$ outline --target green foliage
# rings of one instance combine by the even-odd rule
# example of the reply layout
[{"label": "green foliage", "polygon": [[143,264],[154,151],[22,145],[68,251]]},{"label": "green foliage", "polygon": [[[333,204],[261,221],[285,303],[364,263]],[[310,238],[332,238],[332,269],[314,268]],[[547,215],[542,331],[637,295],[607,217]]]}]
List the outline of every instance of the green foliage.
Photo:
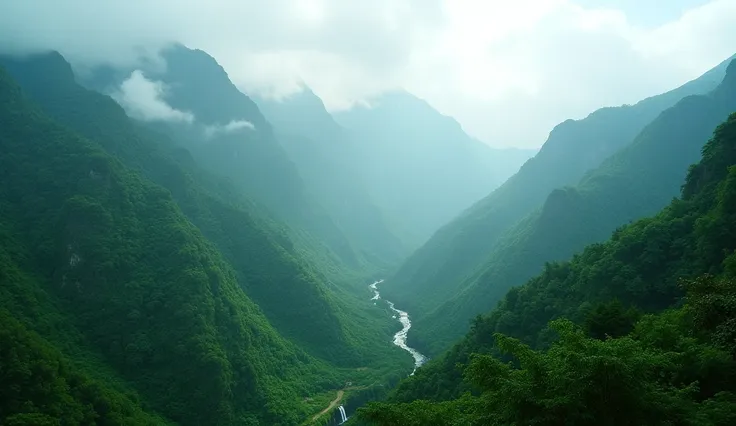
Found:
[{"label": "green foliage", "polygon": [[[548,327],[549,322],[563,317],[584,325],[596,337],[626,333],[636,315],[631,308],[647,312],[658,312],[682,302],[683,287],[678,284],[683,277],[687,278],[687,306],[677,314],[666,313],[656,316],[644,316],[636,325],[630,337],[645,345],[679,353],[681,358],[676,376],[681,390],[698,380],[700,397],[715,397],[697,406],[693,419],[718,414],[732,397],[728,395],[715,396],[720,389],[733,391],[733,351],[734,285],[732,279],[697,278],[709,272],[733,278],[731,268],[736,239],[731,237],[736,220],[730,219],[735,205],[731,200],[736,189],[736,115],[718,127],[704,148],[701,162],[690,169],[683,190],[683,195],[657,215],[618,229],[607,243],[593,244],[567,262],[546,264],[543,273],[521,286],[510,291],[496,309],[475,319],[468,335],[447,353],[418,370],[414,377],[402,382],[390,397],[391,402],[406,402],[419,399],[439,401],[455,399],[467,391],[482,392],[477,382],[463,380],[462,373],[471,362],[472,353],[505,356],[493,337],[497,333],[512,336],[532,348],[546,348],[556,341],[559,331]],[[625,340],[603,338],[601,345]],[[583,347],[604,348],[592,340]],[[703,414],[712,408],[713,414]]]},{"label": "green foliage", "polygon": [[72,365],[52,346],[12,317],[8,311],[0,308],[0,384],[0,421],[5,425],[49,426],[67,424],[92,425],[158,425],[167,423],[162,419],[142,410],[137,400],[114,390],[99,381],[92,380]]},{"label": "green foliage", "polygon": [[[412,344],[431,355],[438,354],[465,332],[469,321],[474,315],[491,309],[510,287],[520,285],[542,271],[544,261],[565,260],[589,243],[605,240],[616,227],[659,210],[676,195],[687,165],[697,160],[698,151],[716,124],[723,120],[731,110],[719,113],[692,105],[662,121],[660,126],[647,126],[662,113],[689,95],[708,93],[719,85],[725,74],[727,61],[698,79],[670,92],[641,101],[635,105],[601,109],[578,121],[568,120],[554,128],[541,150],[504,184],[441,229],[403,264],[386,288],[386,296],[413,314]],[[560,189],[578,183],[589,171],[600,167],[601,174],[583,189]],[[631,152],[605,160],[626,146],[631,146]],[[731,95],[722,105],[733,103]]]},{"label": "green foliage", "polygon": [[[480,270],[466,281],[462,293],[452,298],[434,312],[418,321],[419,339],[430,330],[433,337],[439,335],[446,342],[464,331],[463,323],[473,315],[490,310],[510,287],[520,285],[543,270],[544,263],[566,259],[583,249],[586,245],[606,240],[616,228],[633,220],[655,214],[669,203],[679,192],[685,172],[690,164],[698,161],[701,150],[716,126],[728,117],[736,108],[736,86],[730,82],[736,79],[736,75],[729,75],[715,91],[707,95],[688,97],[660,115],[641,132],[632,143],[603,162],[601,166],[587,174],[576,187],[553,191],[539,210],[506,231]],[[453,321],[445,320],[450,315]]]},{"label": "green foliage", "polygon": [[736,357],[736,287],[733,280],[719,279],[708,276],[686,282],[685,286],[689,295],[689,311],[695,324],[699,329],[712,335],[713,342]]},{"label": "green foliage", "polygon": [[[34,290],[13,290],[7,280],[2,282],[3,292],[13,295],[8,304],[12,315],[33,322],[38,318],[32,307],[24,307],[18,297],[59,298],[58,306],[34,327],[52,337],[47,320],[69,316],[89,346],[118,375],[133,385],[152,408],[179,424],[238,424],[246,417],[270,424],[295,424],[308,414],[300,401],[304,395],[340,385],[327,368],[281,338],[237,283],[235,272],[178,209],[169,192],[131,172],[97,146],[44,116],[23,98],[19,89],[3,71],[0,82],[0,153],[0,205],[9,243],[8,255],[18,267],[3,267],[2,275],[11,277],[33,271]],[[85,369],[93,369],[73,340],[57,345],[80,360]]]},{"label": "green foliage", "polygon": [[305,400],[312,395],[337,389],[348,380],[361,386],[395,380],[412,365],[410,356],[387,343],[397,326],[387,313],[371,305],[364,275],[348,275],[329,250],[319,251],[311,236],[279,225],[243,196],[241,189],[201,170],[191,155],[166,136],[128,119],[123,110],[110,98],[77,86],[68,64],[56,53],[19,60],[0,57],[22,84],[23,91],[43,107],[43,111],[68,127],[59,125],[29,105],[7,75],[3,74],[0,174],[4,184],[0,192],[0,257],[11,259],[0,267],[0,304],[59,351],[95,382],[114,383],[116,392],[139,392],[141,397],[133,402],[183,424],[298,424],[315,411]]},{"label": "green foliage", "polygon": [[[293,163],[276,139],[270,125],[265,119],[254,102],[231,82],[225,70],[208,53],[173,44],[162,51],[162,59],[166,61],[166,67],[142,67],[146,78],[162,82],[168,89],[163,97],[172,107],[192,113],[194,117],[193,123],[160,123],[155,127],[171,136],[190,151],[200,166],[216,175],[229,179],[235,187],[266,208],[273,216],[295,228],[308,232],[343,262],[352,267],[360,267],[362,260],[335,221],[315,199],[306,186]],[[108,72],[105,79],[101,74],[91,84],[100,89],[117,86],[130,75],[131,69]],[[211,131],[221,129],[233,122],[250,123],[254,128],[243,128],[238,131]]]},{"label": "green foliage", "polygon": [[[546,351],[534,350],[516,339],[498,333],[494,336],[499,350],[512,356],[516,363],[506,363],[491,355],[473,355],[465,372],[466,379],[478,389],[475,395],[467,393],[452,401],[434,402],[420,400],[400,404],[374,403],[358,411],[361,418],[375,425],[559,425],[642,425],[725,425],[736,421],[736,362],[732,356],[711,344],[708,334],[699,339],[689,336],[697,330],[702,330],[697,321],[689,321],[687,313],[691,306],[682,309],[644,318],[631,336],[601,340],[588,337],[584,331],[568,320],[560,319],[551,322],[550,327],[559,337]],[[688,300],[697,304],[712,296],[721,297],[726,289],[733,298],[735,282],[721,283],[712,293],[692,293]],[[736,320],[733,311],[724,322]],[[704,289],[700,283],[708,278],[701,278],[694,285]]]},{"label": "green foliage", "polygon": [[[317,252],[310,241],[270,219],[254,204],[245,199],[238,188],[202,171],[190,154],[166,136],[129,120],[122,109],[110,98],[77,85],[68,64],[57,54],[47,54],[23,60],[3,59],[11,71],[20,81],[24,90],[52,116],[98,144],[130,167],[137,169],[150,180],[166,188],[187,218],[216,246],[236,272],[238,283],[255,302],[281,334],[296,342],[313,354],[341,365],[352,364],[362,365],[375,356],[375,342],[387,339],[383,334],[367,339],[354,339],[350,334],[369,334],[381,326],[375,317],[367,324],[347,323],[351,320],[343,316],[334,295],[327,287],[328,281],[336,279],[337,273],[328,274],[328,268],[337,269],[345,265],[333,266],[330,254]],[[239,106],[232,98],[226,109],[229,114],[252,113],[245,105]],[[217,89],[226,92],[234,87]],[[362,277],[349,277],[361,282]],[[49,74],[57,77],[50,80]]]},{"label": "green foliage", "polygon": [[635,323],[639,316],[637,311],[632,308],[626,309],[618,299],[614,299],[613,301],[600,303],[587,313],[584,323],[587,333],[591,336],[599,339],[603,339],[607,337],[619,337],[627,334],[632,330]]}]

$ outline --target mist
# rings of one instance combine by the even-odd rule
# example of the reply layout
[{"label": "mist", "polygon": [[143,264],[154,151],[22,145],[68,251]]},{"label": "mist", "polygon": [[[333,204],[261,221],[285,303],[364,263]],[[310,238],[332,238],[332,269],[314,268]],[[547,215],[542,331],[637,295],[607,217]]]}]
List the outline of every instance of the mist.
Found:
[{"label": "mist", "polygon": [[[457,118],[468,133],[493,146],[540,147],[552,126],[568,118],[581,118],[596,108],[631,103],[691,80],[732,54],[729,49],[736,43],[736,8],[732,0],[666,2],[655,21],[649,8],[628,2],[608,1],[604,6],[564,0],[482,2],[474,0],[455,1],[381,0],[367,5],[333,0],[279,0],[271,2],[220,0],[206,3],[165,1],[152,3],[139,0],[100,2],[76,0],[62,3],[53,1],[7,2],[0,17],[0,49],[7,51],[60,50],[79,70],[102,63],[133,67],[138,63],[155,61],[161,48],[175,41],[210,52],[228,70],[233,81],[247,93],[284,97],[302,90],[304,83],[322,98],[330,111],[343,110],[386,91],[405,89],[427,100],[441,112]],[[640,75],[658,77],[640,79]]]}]

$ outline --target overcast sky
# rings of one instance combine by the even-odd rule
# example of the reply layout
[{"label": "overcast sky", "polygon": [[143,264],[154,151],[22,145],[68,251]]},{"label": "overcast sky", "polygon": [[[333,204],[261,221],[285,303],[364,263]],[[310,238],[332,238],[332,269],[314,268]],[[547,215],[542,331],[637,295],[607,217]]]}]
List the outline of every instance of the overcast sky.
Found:
[{"label": "overcast sky", "polygon": [[443,113],[456,117],[469,133],[495,146],[539,147],[553,126],[567,118],[580,118],[602,106],[633,103],[642,98],[671,89],[695,77],[736,52],[736,0],[294,0],[65,0],[3,0],[0,4],[0,50],[57,49],[77,65],[107,62],[130,63],[173,40],[208,51],[226,68],[234,82],[247,93],[289,95],[304,81],[324,100],[329,109],[343,109],[388,89],[403,88],[425,99]]}]

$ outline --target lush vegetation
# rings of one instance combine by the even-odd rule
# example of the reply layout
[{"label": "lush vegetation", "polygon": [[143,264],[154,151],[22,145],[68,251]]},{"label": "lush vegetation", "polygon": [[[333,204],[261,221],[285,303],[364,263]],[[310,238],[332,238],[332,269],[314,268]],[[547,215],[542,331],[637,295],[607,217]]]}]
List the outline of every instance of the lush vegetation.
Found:
[{"label": "lush vegetation", "polygon": [[238,188],[202,171],[189,153],[167,137],[129,120],[122,109],[111,98],[78,86],[69,66],[59,54],[47,54],[20,61],[5,57],[4,62],[29,94],[51,115],[97,143],[104,149],[168,190],[184,214],[216,246],[236,272],[238,283],[259,306],[279,332],[311,353],[339,365],[365,366],[372,363],[400,365],[407,361],[402,353],[383,344],[394,329],[383,312],[375,310],[367,301],[370,296],[365,286],[363,292],[345,291],[347,281],[364,284],[365,276],[345,274],[346,267],[335,260],[329,251],[319,251],[307,237],[277,224],[241,195]]},{"label": "lush vegetation", "polygon": [[299,407],[300,396],[340,385],[327,369],[281,338],[237,284],[236,275],[215,249],[182,214],[167,191],[149,183],[129,171],[95,145],[44,117],[23,99],[18,88],[3,74],[0,104],[2,108],[2,153],[0,167],[4,184],[0,192],[4,221],[19,248],[16,263],[37,276],[37,287],[61,298],[63,312],[67,312],[87,341],[117,373],[133,384],[157,411],[181,424],[241,424],[248,419],[260,419],[269,424],[293,423],[305,415]]},{"label": "lush vegetation", "polygon": [[513,358],[518,366],[488,355],[473,355],[465,372],[465,379],[476,387],[478,394],[466,393],[456,400],[441,402],[417,401],[401,404],[376,403],[359,413],[372,423],[384,425],[555,425],[563,423],[569,425],[726,425],[736,423],[736,347],[733,343],[736,315],[736,282],[703,278],[688,284],[692,289],[684,308],[642,318],[627,336],[598,339],[587,336],[584,330],[568,320],[560,319],[550,322],[550,328],[559,336],[547,350],[534,350],[520,341],[499,333],[494,336],[498,349]]},{"label": "lush vegetation", "polygon": [[12,317],[8,311],[0,310],[0,363],[3,367],[0,374],[3,385],[0,391],[0,417],[7,426],[48,426],[66,424],[95,425],[155,425],[166,424],[165,420],[142,410],[135,395],[112,389],[101,380],[94,380],[76,368],[53,347]]},{"label": "lush vegetation", "polygon": [[[586,172],[599,166],[604,160],[632,142],[641,131],[662,112],[688,95],[709,93],[722,81],[727,66],[725,62],[698,79],[670,92],[646,99],[634,105],[599,109],[580,121],[568,120],[555,127],[537,155],[525,163],[517,173],[497,189],[436,232],[430,240],[407,259],[384,287],[385,296],[413,314],[415,325],[412,334],[414,344],[433,355],[446,348],[452,338],[467,330],[468,316],[480,311],[445,303],[461,292],[484,268],[496,249],[504,236],[521,220],[541,206],[554,189],[577,184]],[[509,275],[492,279],[509,279],[510,284],[485,281],[485,286],[499,285],[503,288],[498,297],[511,285],[519,285],[532,274],[539,272],[539,266],[530,268],[525,265],[508,269]],[[459,315],[459,320],[438,333],[434,328],[444,326],[447,316]],[[549,253],[546,249],[540,261],[545,261]],[[523,251],[517,255],[523,257],[528,255]],[[514,233],[513,238],[525,237]],[[412,297],[416,294],[422,294],[422,298]],[[552,259],[565,259],[564,255]]]},{"label": "lush vegetation", "polygon": [[66,419],[66,424],[143,425],[167,424],[164,419],[154,414],[150,408],[144,408],[136,392],[103,366],[87,347],[86,343],[69,318],[61,313],[56,300],[40,286],[40,279],[22,270],[18,264],[29,256],[9,233],[7,227],[0,219],[0,314],[0,383],[0,422],[10,425],[59,425],[61,419]]},{"label": "lush vegetation", "polygon": [[[53,54],[18,62],[5,57],[3,61],[22,82],[24,91],[43,106],[43,112],[29,101],[4,70],[0,76],[0,178],[4,182],[0,192],[0,307],[2,326],[3,397],[0,408],[2,424],[60,424],[59,416],[73,424],[162,424],[170,421],[182,424],[298,424],[315,412],[307,398],[341,388],[347,380],[366,385],[400,375],[411,366],[409,356],[385,343],[396,326],[385,313],[368,304],[369,292],[352,294],[351,305],[339,305],[334,301],[347,292],[303,261],[304,248],[292,243],[287,231],[265,218],[235,188],[201,172],[188,154],[166,139],[130,121],[111,99],[79,87],[63,58]],[[309,355],[301,348],[330,362],[354,367],[336,368]],[[354,301],[365,296],[364,307]]]},{"label": "lush vegetation", "polygon": [[[687,424],[733,424],[736,395],[736,114],[716,130],[675,201],[655,216],[616,229],[609,242],[593,244],[567,262],[557,262],[629,220],[659,210],[676,194],[683,171],[697,156],[711,129],[735,108],[736,80],[727,78],[712,95],[687,98],[644,128],[646,123],[687,94],[708,92],[723,75],[724,66],[681,88],[630,107],[604,109],[579,122],[565,122],[554,131],[543,151],[509,182],[444,229],[400,270],[393,289],[399,303],[415,310],[413,334],[426,342],[432,329],[432,354],[438,353],[476,312],[485,311],[510,287],[542,273],[509,292],[494,311],[474,319],[469,333],[456,346],[389,391],[411,369],[411,357],[388,342],[399,326],[386,306],[373,306],[366,283],[444,220],[495,183],[491,167],[504,156],[465,136],[459,125],[408,94],[388,94],[377,108],[340,115],[356,139],[334,122],[314,94],[268,107],[283,131],[275,133],[255,103],[231,83],[225,71],[206,53],[176,46],[162,52],[168,67],[143,67],[147,77],[170,86],[162,95],[172,107],[192,113],[189,123],[135,121],[112,98],[79,85],[69,64],[56,53],[0,61],[0,237],[0,423],[9,425],[124,424],[306,425],[340,393],[350,409],[381,397],[387,400],[361,409],[359,422],[383,424],[559,424],[561,419],[573,424]],[[85,84],[107,93],[130,75],[130,69],[102,68],[89,74]],[[582,178],[578,187],[553,191],[540,210],[527,215],[552,187]],[[422,292],[424,303],[404,303],[407,292]],[[242,122],[238,132],[211,130]],[[551,162],[565,169],[552,180]],[[412,155],[420,145],[426,156]],[[318,422],[330,422],[329,411]]]},{"label": "lush vegetation", "polygon": [[[193,122],[158,122],[155,127],[171,136],[190,151],[200,166],[219,176],[229,179],[235,187],[247,194],[251,199],[268,209],[269,213],[296,229],[309,234],[331,250],[345,267],[362,267],[364,263],[342,231],[306,187],[293,162],[275,138],[273,130],[254,102],[231,82],[225,70],[206,52],[190,49],[180,45],[172,45],[161,53],[166,64],[164,68],[156,66],[143,67],[144,77],[165,84],[167,89],[163,96],[165,101],[174,108],[192,114]],[[131,69],[100,69],[85,83],[99,90],[113,91],[130,75]],[[227,126],[233,123],[247,123],[253,126],[227,131]]]},{"label": "lush vegetation", "polygon": [[[681,196],[657,215],[618,229],[609,242],[592,245],[568,262],[547,264],[543,273],[510,292],[492,313],[477,317],[469,334],[443,357],[418,370],[416,375],[402,382],[386,403],[375,404],[364,410],[361,416],[377,424],[559,424],[562,418],[568,424],[683,424],[712,425],[733,423],[736,410],[736,251],[736,113],[715,130],[714,136],[702,150],[702,161],[690,168]],[[509,365],[500,359],[515,361]]]},{"label": "lush vegetation", "polygon": [[449,346],[465,333],[473,316],[491,309],[511,287],[520,285],[543,270],[545,262],[566,260],[589,244],[606,240],[616,228],[633,220],[652,215],[667,205],[679,192],[687,166],[699,160],[701,150],[715,127],[736,110],[736,61],[718,88],[706,95],[692,96],[685,98],[661,114],[645,128],[632,143],[604,161],[601,166],[587,173],[578,186],[552,190],[543,206],[510,228],[500,237],[488,258],[475,273],[462,283],[462,289],[438,308],[417,322],[418,328],[414,336],[430,354]]}]

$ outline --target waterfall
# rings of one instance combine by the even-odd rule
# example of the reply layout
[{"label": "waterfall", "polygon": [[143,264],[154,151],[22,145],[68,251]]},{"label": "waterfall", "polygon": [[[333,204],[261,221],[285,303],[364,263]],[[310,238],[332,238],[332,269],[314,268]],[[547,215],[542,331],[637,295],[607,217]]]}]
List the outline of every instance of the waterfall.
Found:
[{"label": "waterfall", "polygon": [[347,417],[345,409],[343,405],[340,405],[338,409],[339,409],[340,414],[341,418],[341,424],[347,421],[348,418]]}]

